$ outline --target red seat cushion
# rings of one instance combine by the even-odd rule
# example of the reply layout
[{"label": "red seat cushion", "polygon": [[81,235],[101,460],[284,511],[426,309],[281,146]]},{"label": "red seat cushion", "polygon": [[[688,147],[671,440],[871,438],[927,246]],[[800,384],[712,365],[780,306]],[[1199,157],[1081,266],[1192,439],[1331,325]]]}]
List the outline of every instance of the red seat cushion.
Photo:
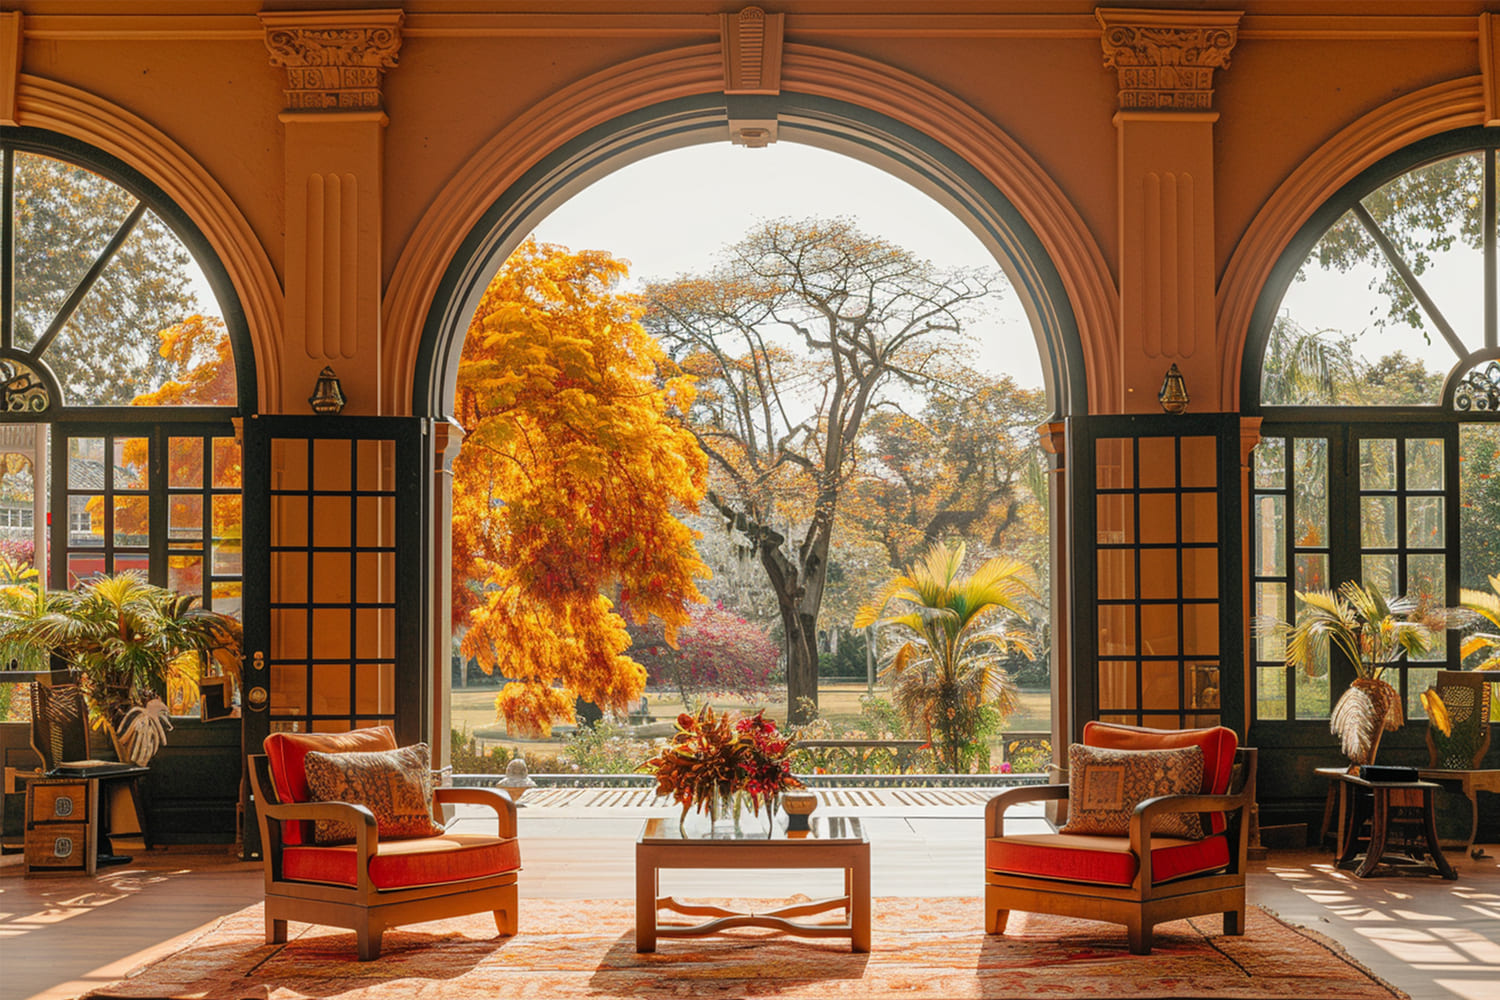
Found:
[{"label": "red seat cushion", "polygon": [[[266,737],[263,744],[268,760],[277,798],[282,804],[312,801],[307,784],[304,759],[309,750],[332,754],[353,751],[380,751],[397,749],[394,734],[389,726],[384,725],[338,733],[273,733]],[[282,824],[282,840],[285,845],[309,844],[313,843],[313,823],[300,821]]]},{"label": "red seat cushion", "polygon": [[[990,838],[986,842],[986,868],[1010,874],[1048,878],[1077,882],[1128,886],[1135,880],[1139,867],[1136,855],[1130,850],[1128,837],[1063,834],[1032,834]],[[1187,876],[1215,871],[1229,865],[1230,852],[1227,836],[1217,835],[1199,841],[1152,837],[1152,882],[1156,884]]]},{"label": "red seat cushion", "polygon": [[[370,865],[371,882],[380,890],[442,884],[519,870],[520,864],[518,842],[513,838],[463,834],[445,834],[441,836],[380,842]],[[358,884],[358,857],[354,845],[286,847],[282,852],[283,877],[291,880],[321,882],[353,886]]]},{"label": "red seat cushion", "polygon": [[[1228,728],[1221,727],[1181,730],[1160,730],[1091,721],[1084,726],[1083,743],[1087,746],[1125,750],[1153,750],[1197,746],[1203,752],[1203,780],[1202,793],[1220,795],[1228,792],[1238,743],[1236,734]],[[1227,825],[1223,813],[1205,813],[1211,832],[1222,833]]]}]

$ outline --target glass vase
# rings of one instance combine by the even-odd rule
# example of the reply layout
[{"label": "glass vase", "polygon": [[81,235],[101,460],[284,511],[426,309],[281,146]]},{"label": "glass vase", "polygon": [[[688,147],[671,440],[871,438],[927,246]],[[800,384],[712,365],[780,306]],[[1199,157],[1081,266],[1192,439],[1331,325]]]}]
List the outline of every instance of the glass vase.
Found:
[{"label": "glass vase", "polygon": [[741,816],[744,805],[743,793],[736,791],[725,792],[716,788],[709,801],[711,821],[711,836],[718,838],[731,838],[739,836],[741,832]]}]

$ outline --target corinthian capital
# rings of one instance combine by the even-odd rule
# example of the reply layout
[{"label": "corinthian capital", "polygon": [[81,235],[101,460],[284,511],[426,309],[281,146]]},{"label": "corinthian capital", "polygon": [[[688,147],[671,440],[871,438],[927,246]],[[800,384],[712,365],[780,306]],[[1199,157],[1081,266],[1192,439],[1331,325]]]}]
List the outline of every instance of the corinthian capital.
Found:
[{"label": "corinthian capital", "polygon": [[1242,11],[1172,11],[1096,8],[1096,16],[1103,29],[1101,37],[1105,67],[1118,70],[1121,110],[1184,110],[1205,111],[1211,109],[1213,70],[1228,67],[1230,52],[1237,41],[1237,28]]},{"label": "corinthian capital", "polygon": [[400,10],[364,10],[360,11],[322,11],[264,12],[260,14],[272,65],[286,68],[287,77],[286,102],[290,110],[379,110],[382,105],[381,87],[384,70],[396,65],[400,45],[403,14]]}]

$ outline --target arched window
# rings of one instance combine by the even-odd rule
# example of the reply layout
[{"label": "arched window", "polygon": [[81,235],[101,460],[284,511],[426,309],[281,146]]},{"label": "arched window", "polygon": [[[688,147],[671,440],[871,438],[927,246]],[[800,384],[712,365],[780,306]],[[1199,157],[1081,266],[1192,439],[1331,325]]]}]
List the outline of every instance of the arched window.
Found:
[{"label": "arched window", "polygon": [[[1500,567],[1500,351],[1497,347],[1497,163],[1500,135],[1474,128],[1426,140],[1373,166],[1327,203],[1293,240],[1258,306],[1243,387],[1251,411],[1263,415],[1262,439],[1253,457],[1251,569],[1255,611],[1263,618],[1292,621],[1298,592],[1335,588],[1346,580],[1443,604],[1455,602],[1460,587],[1484,588]],[[1258,723],[1328,718],[1330,695],[1349,685],[1353,667],[1336,661],[1313,677],[1284,668],[1280,641],[1263,629],[1251,646],[1256,678],[1253,717]],[[1409,718],[1424,715],[1420,697],[1439,667],[1458,664],[1458,640],[1452,636],[1425,657],[1397,664],[1394,678]]]},{"label": "arched window", "polygon": [[157,584],[200,597],[205,605],[236,614],[240,604],[241,460],[232,422],[246,374],[236,362],[234,344],[245,341],[242,320],[222,270],[198,230],[155,186],[117,160],[58,135],[17,128],[0,130],[0,549],[13,564],[34,565],[50,589],[69,587],[94,574],[136,570]]}]

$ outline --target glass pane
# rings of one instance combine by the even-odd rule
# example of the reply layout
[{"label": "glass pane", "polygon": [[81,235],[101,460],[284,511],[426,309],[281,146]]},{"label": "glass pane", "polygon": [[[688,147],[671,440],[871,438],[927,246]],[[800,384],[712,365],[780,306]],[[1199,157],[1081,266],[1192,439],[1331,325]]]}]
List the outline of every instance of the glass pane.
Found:
[{"label": "glass pane", "polygon": [[1182,486],[1192,488],[1215,488],[1217,484],[1217,452],[1215,439],[1211,437],[1196,436],[1180,438],[1180,449],[1182,465],[1180,479]]},{"label": "glass pane", "polygon": [[361,664],[355,666],[355,711],[361,714],[390,713],[395,710],[394,664]]},{"label": "glass pane", "polygon": [[238,576],[242,571],[242,500],[240,495],[221,495],[213,497],[213,573],[218,576]]},{"label": "glass pane", "polygon": [[1180,498],[1182,514],[1181,540],[1186,543],[1212,543],[1218,539],[1219,500],[1217,493],[1185,493]]},{"label": "glass pane", "polygon": [[314,552],[313,557],[313,568],[312,591],[319,603],[346,604],[352,600],[351,579],[351,556],[346,552]]},{"label": "glass pane", "polygon": [[1177,663],[1148,663],[1142,664],[1141,670],[1142,682],[1142,707],[1149,709],[1166,710],[1176,710],[1181,703],[1182,694],[1180,680],[1180,671]]},{"label": "glass pane", "polygon": [[1396,596],[1404,590],[1404,582],[1400,580],[1398,570],[1399,566],[1398,557],[1394,554],[1384,554],[1370,555],[1366,554],[1361,558],[1361,581],[1367,587],[1376,589],[1387,596]]},{"label": "glass pane", "polygon": [[304,546],[308,544],[308,498],[301,496],[273,496],[271,500],[271,541],[273,545],[284,546]]},{"label": "glass pane", "polygon": [[104,477],[104,463],[105,447],[103,438],[76,438],[69,438],[67,484],[69,489],[83,489],[102,490],[105,484]]},{"label": "glass pane", "polygon": [[1327,719],[1330,714],[1330,679],[1325,662],[1318,676],[1309,677],[1302,670],[1294,670],[1294,683],[1295,715],[1296,719]]},{"label": "glass pane", "polygon": [[146,490],[148,486],[149,448],[147,438],[129,438],[127,439],[115,439],[113,443],[115,460],[114,479],[114,489],[119,490]]},{"label": "glass pane", "polygon": [[1436,685],[1438,667],[1411,667],[1406,670],[1407,687],[1406,714],[1409,721],[1427,719],[1427,713],[1421,701],[1421,693]]},{"label": "glass pane", "polygon": [[1218,552],[1216,548],[1193,548],[1183,550],[1182,555],[1183,577],[1183,595],[1187,597],[1206,598],[1217,598],[1219,591],[1218,568]]},{"label": "glass pane", "polygon": [[351,442],[347,440],[331,439],[313,440],[313,490],[347,492],[351,490]]},{"label": "glass pane", "polygon": [[1139,453],[1139,481],[1141,489],[1158,489],[1175,488],[1178,484],[1176,449],[1176,439],[1165,437],[1141,437],[1137,442]]},{"label": "glass pane", "polygon": [[307,439],[278,438],[271,441],[272,488],[277,490],[298,491],[306,490],[309,485],[308,458],[309,451]]},{"label": "glass pane", "polygon": [[1298,553],[1295,559],[1294,590],[1298,592],[1330,589],[1328,574],[1328,556],[1324,554],[1310,554]]},{"label": "glass pane", "polygon": [[356,500],[357,516],[356,545],[363,547],[390,546],[394,544],[395,526],[395,498],[391,496],[359,496]]},{"label": "glass pane", "polygon": [[136,199],[118,185],[86,169],[43,156],[17,151],[14,162],[14,213],[15,237],[14,266],[14,344],[24,350],[33,347],[75,287],[88,271],[136,203]]},{"label": "glass pane", "polygon": [[1132,488],[1134,484],[1134,439],[1104,438],[1096,441],[1096,488],[1101,489],[1111,489]]},{"label": "glass pane", "polygon": [[1261,667],[1256,670],[1256,718],[1266,720],[1283,720],[1287,719],[1286,708],[1286,667]]},{"label": "glass pane", "polygon": [[1436,605],[1446,605],[1446,590],[1445,581],[1446,555],[1439,553],[1411,554],[1408,559],[1408,571],[1405,593],[1414,597],[1427,600]]},{"label": "glass pane", "polygon": [[174,494],[169,497],[169,544],[201,546],[203,539],[204,522],[203,499],[201,495]]},{"label": "glass pane", "polygon": [[340,496],[313,496],[313,519],[312,536],[318,546],[346,548],[351,544],[351,525],[352,519],[351,498]]},{"label": "glass pane", "polygon": [[1396,544],[1396,498],[1392,496],[1364,496],[1360,498],[1361,516],[1360,530],[1362,547],[1367,549],[1376,548],[1394,548]]},{"label": "glass pane", "polygon": [[233,438],[223,437],[212,438],[213,462],[212,487],[216,489],[239,489],[242,484],[242,448]]},{"label": "glass pane", "polygon": [[1173,549],[1141,549],[1140,554],[1140,589],[1142,598],[1159,600],[1176,599],[1181,593],[1178,572],[1177,550]]},{"label": "glass pane", "polygon": [[352,655],[351,617],[347,609],[333,609],[315,608],[311,611],[312,655],[320,659],[344,659]]},{"label": "glass pane", "polygon": [[1174,493],[1144,493],[1137,495],[1140,506],[1140,541],[1146,544],[1172,544],[1178,539],[1177,520],[1177,505],[1178,495]]},{"label": "glass pane", "polygon": [[[1287,603],[1286,586],[1282,583],[1257,583],[1255,587],[1257,619],[1268,622],[1289,622]],[[1255,658],[1259,661],[1283,662],[1285,655],[1285,641],[1282,633],[1269,627],[1257,627],[1255,633]]]},{"label": "glass pane", "polygon": [[67,585],[69,589],[77,588],[78,584],[106,571],[103,554],[87,554],[70,554],[67,559],[67,570],[68,576]]},{"label": "glass pane", "polygon": [[375,553],[357,553],[356,558],[356,600],[361,603],[392,603],[394,599],[394,581],[395,557],[392,551]]},{"label": "glass pane", "polygon": [[168,447],[168,487],[173,488],[198,489],[202,487],[204,444],[203,439],[199,437],[170,437]]},{"label": "glass pane", "polygon": [[1293,449],[1293,479],[1294,545],[1301,547],[1325,547],[1328,543],[1328,467],[1327,440],[1318,438],[1295,439]]},{"label": "glass pane", "polygon": [[361,440],[356,443],[356,458],[358,465],[358,477],[357,488],[363,492],[390,491],[394,489],[394,442],[389,440]]},{"label": "glass pane", "polygon": [[1259,489],[1283,488],[1285,484],[1286,462],[1286,438],[1265,438],[1257,445],[1253,454],[1254,480],[1254,488]]},{"label": "glass pane", "polygon": [[364,608],[356,610],[356,657],[365,660],[391,658],[395,652],[395,609],[387,607],[381,608]]},{"label": "glass pane", "polygon": [[1364,439],[1359,442],[1360,464],[1359,489],[1366,492],[1381,491],[1394,491],[1396,487],[1396,441],[1392,439]]},{"label": "glass pane", "polygon": [[1135,666],[1132,662],[1110,661],[1099,661],[1099,703],[1101,711],[1116,711],[1124,709],[1133,709],[1137,707]]},{"label": "glass pane", "polygon": [[203,597],[203,561],[201,556],[174,555],[168,558],[168,575],[167,588],[179,594]]},{"label": "glass pane", "polygon": [[208,284],[185,246],[160,218],[148,210],[95,281],[44,356],[54,368],[70,405],[233,405],[235,401],[234,367],[226,329],[212,296],[198,297]]},{"label": "glass pane", "polygon": [[1142,650],[1144,654],[1158,656],[1172,656],[1182,652],[1179,631],[1179,606],[1175,604],[1144,604],[1140,609]]},{"label": "glass pane", "polygon": [[1098,608],[1099,622],[1099,650],[1102,655],[1131,655],[1137,652],[1135,621],[1135,605],[1103,605]]},{"label": "glass pane", "polygon": [[1442,548],[1445,544],[1444,497],[1406,497],[1407,531],[1406,545],[1410,548]]},{"label": "glass pane", "polygon": [[1444,441],[1440,439],[1407,439],[1406,444],[1406,477],[1405,488],[1409,491],[1441,491],[1444,487]]},{"label": "glass pane", "polygon": [[271,572],[271,600],[276,603],[295,604],[305,603],[308,599],[307,577],[309,564],[307,553],[299,552],[272,552],[270,556]]},{"label": "glass pane", "polygon": [[1500,572],[1500,424],[1461,424],[1459,440],[1459,523],[1460,585],[1467,588],[1489,590],[1488,577]]},{"label": "glass pane", "polygon": [[1286,523],[1285,516],[1286,498],[1281,495],[1256,497],[1256,530],[1254,546],[1255,574],[1262,576],[1283,576],[1286,572]]},{"label": "glass pane", "polygon": [[1099,598],[1107,600],[1127,600],[1135,597],[1135,552],[1130,549],[1100,549],[1098,553],[1098,579],[1096,583]]},{"label": "glass pane", "polygon": [[272,664],[271,669],[270,696],[270,710],[272,714],[291,715],[306,715],[308,710],[307,669],[300,665],[288,665]]},{"label": "glass pane", "polygon": [[68,499],[68,546],[74,548],[102,548],[104,543],[103,534],[103,527],[105,511],[105,498],[101,495],[93,496],[73,496]]},{"label": "glass pane", "polygon": [[[0,544],[6,556],[22,568],[35,566],[35,544],[38,513],[36,506],[36,486],[31,457],[13,452],[0,455]],[[40,515],[45,523],[45,511]],[[8,438],[7,443],[13,442],[14,438]]]},{"label": "glass pane", "polygon": [[306,610],[299,608],[273,609],[271,613],[271,658],[276,659],[302,659],[308,656],[308,614]]},{"label": "glass pane", "polygon": [[1187,604],[1182,607],[1183,629],[1183,652],[1190,656],[1217,656],[1220,651],[1220,635],[1219,606],[1215,604],[1204,603],[1202,604]]},{"label": "glass pane", "polygon": [[346,664],[320,664],[314,667],[311,715],[349,715],[352,711],[351,688],[351,667]]},{"label": "glass pane", "polygon": [[237,618],[241,617],[243,606],[242,584],[237,581],[217,581],[212,584],[210,599],[210,607],[214,610]]},{"label": "glass pane", "polygon": [[1105,494],[1097,497],[1098,522],[1097,527],[1097,541],[1102,544],[1127,544],[1135,542],[1135,497],[1129,494]]},{"label": "glass pane", "polygon": [[114,505],[114,545],[118,547],[146,547],[149,543],[150,524],[149,513],[149,498],[144,496],[117,496]]}]

